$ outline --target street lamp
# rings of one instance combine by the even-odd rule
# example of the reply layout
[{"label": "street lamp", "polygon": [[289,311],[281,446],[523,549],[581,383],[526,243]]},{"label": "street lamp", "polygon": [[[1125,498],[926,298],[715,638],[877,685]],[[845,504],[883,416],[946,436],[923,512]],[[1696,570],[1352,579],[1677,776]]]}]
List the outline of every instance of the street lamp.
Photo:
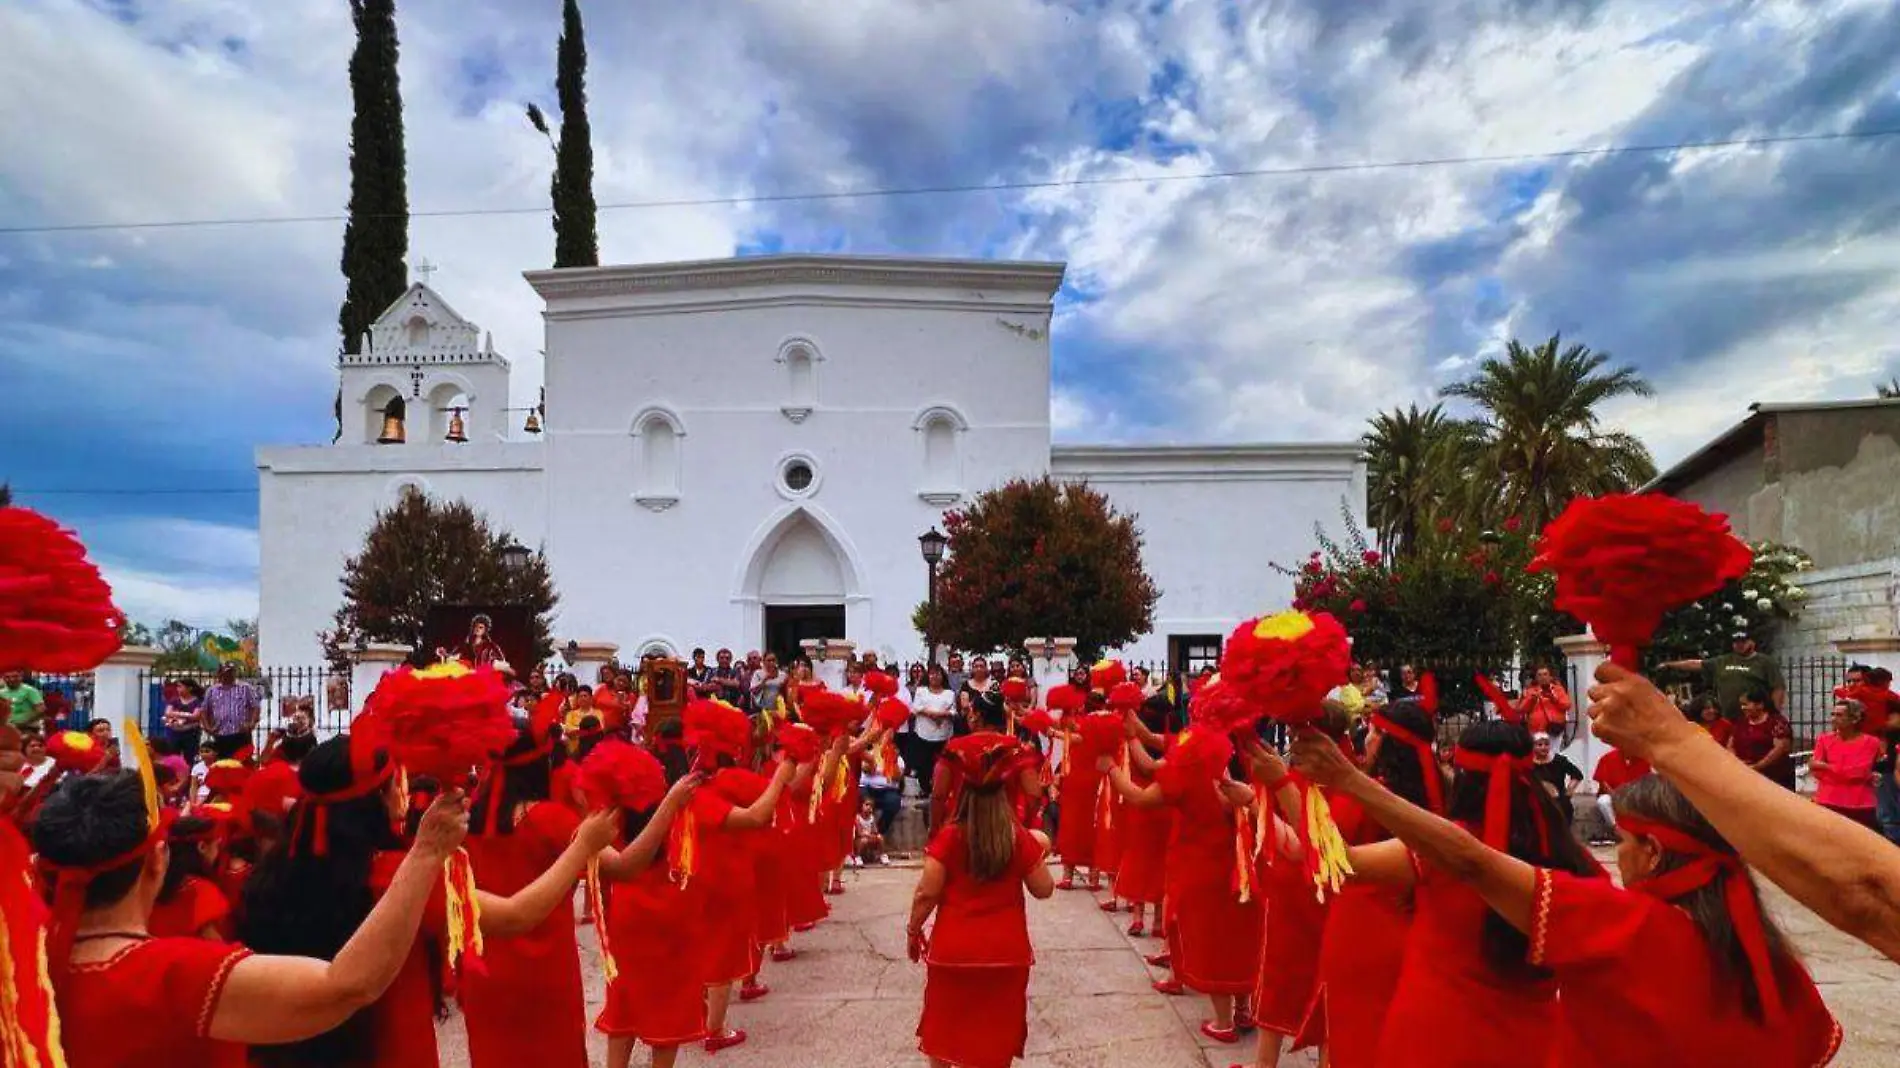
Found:
[{"label": "street lamp", "polygon": [[511,575],[520,574],[526,570],[533,556],[532,551],[511,539],[498,551],[498,555],[506,571]]},{"label": "street lamp", "polygon": [[[937,572],[946,550],[948,539],[933,526],[930,530],[918,538],[921,552],[928,568],[929,576],[927,602],[933,611],[936,600]],[[935,641],[931,640],[928,645],[928,662],[934,664],[936,660],[937,648]]]}]

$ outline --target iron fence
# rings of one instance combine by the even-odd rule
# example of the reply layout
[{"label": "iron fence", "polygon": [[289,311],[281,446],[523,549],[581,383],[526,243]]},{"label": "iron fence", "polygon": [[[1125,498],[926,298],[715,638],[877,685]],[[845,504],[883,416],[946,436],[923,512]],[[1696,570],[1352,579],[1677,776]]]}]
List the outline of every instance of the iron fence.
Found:
[{"label": "iron fence", "polygon": [[94,686],[92,673],[36,673],[28,675],[25,681],[40,690],[45,700],[49,717],[54,729],[84,729],[92,717]]},{"label": "iron fence", "polygon": [[1790,724],[1795,752],[1811,752],[1816,738],[1832,729],[1833,690],[1844,683],[1848,662],[1843,657],[1817,657],[1785,658],[1779,662],[1786,690],[1786,697],[1781,711]]},{"label": "iron fence", "polygon": [[[320,739],[346,731],[351,718],[349,676],[327,667],[274,667],[239,676],[238,681],[256,689],[260,709],[255,741],[260,747],[272,731],[285,729],[301,713]],[[191,707],[193,699],[216,681],[215,671],[142,672],[139,691],[144,695],[143,719],[151,736],[188,744],[197,735],[196,724],[178,731],[166,725],[167,708],[175,709],[174,722]]]}]

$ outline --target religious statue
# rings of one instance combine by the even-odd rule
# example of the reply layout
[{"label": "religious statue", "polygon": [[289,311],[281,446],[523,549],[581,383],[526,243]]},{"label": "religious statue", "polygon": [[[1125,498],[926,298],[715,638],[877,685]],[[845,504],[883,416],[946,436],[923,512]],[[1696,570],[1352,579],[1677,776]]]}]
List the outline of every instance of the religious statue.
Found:
[{"label": "religious statue", "polygon": [[505,655],[502,649],[491,637],[492,621],[487,614],[476,614],[471,620],[468,635],[464,642],[454,650],[453,657],[472,667],[505,663]]}]

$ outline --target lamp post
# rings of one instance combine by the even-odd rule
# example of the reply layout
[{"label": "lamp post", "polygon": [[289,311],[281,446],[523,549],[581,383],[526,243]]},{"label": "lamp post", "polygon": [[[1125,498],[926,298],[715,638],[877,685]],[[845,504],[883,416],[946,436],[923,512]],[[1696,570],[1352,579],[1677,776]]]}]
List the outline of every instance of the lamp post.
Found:
[{"label": "lamp post", "polygon": [[533,556],[533,552],[512,539],[497,552],[505,571],[511,576],[520,574],[526,570]]},{"label": "lamp post", "polygon": [[[931,529],[918,538],[921,552],[928,569],[927,603],[933,610],[936,602],[937,572],[949,540],[933,526]],[[933,638],[928,643],[928,662],[934,664],[936,660],[937,646]]]}]

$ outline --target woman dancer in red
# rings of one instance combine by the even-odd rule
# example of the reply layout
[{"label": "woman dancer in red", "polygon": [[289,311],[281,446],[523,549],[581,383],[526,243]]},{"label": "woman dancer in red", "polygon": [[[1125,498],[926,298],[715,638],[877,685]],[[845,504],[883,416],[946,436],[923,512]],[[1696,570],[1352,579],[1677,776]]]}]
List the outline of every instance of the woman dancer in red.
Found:
[{"label": "woman dancer in red", "polygon": [[[935,1068],[1004,1068],[1023,1055],[1027,1032],[1027,986],[1034,959],[1027,928],[1024,891],[1042,900],[1054,894],[1054,882],[1046,864],[1047,837],[1021,827],[1005,784],[1019,775],[1024,749],[1015,738],[987,730],[951,741],[942,758],[957,768],[960,782],[954,819],[932,839],[914,896],[908,929],[910,959],[928,964],[923,1007],[918,1029],[919,1047]],[[927,934],[925,925],[934,914],[936,923]]]},{"label": "woman dancer in red", "polygon": [[[1115,898],[1129,903],[1132,920],[1127,932],[1136,938],[1147,934],[1146,912],[1152,905],[1154,937],[1166,937],[1161,911],[1164,896],[1168,838],[1172,829],[1172,812],[1124,804],[1116,813],[1121,822],[1121,854],[1113,885]],[[1129,745],[1130,777],[1136,786],[1145,787],[1153,783],[1153,766],[1165,747],[1165,730],[1173,711],[1165,696],[1157,694],[1146,699],[1139,714],[1129,712],[1129,728],[1133,736]]]},{"label": "woman dancer in red", "polygon": [[[1330,1068],[1370,1068],[1375,1065],[1382,1026],[1397,990],[1412,913],[1410,895],[1367,881],[1349,881],[1328,904],[1319,955],[1317,985],[1294,1047],[1321,1044]],[[1441,812],[1447,787],[1434,755],[1432,720],[1416,699],[1407,698],[1372,713],[1368,768],[1371,776],[1398,795]],[[1388,835],[1350,796],[1329,794],[1327,799],[1343,839],[1353,847],[1383,841]]]},{"label": "woman dancer in red", "polygon": [[1175,995],[1188,988],[1209,997],[1213,1019],[1202,1022],[1201,1033],[1221,1043],[1238,1042],[1237,1001],[1243,1006],[1256,980],[1262,934],[1263,911],[1261,898],[1243,889],[1248,883],[1235,868],[1244,848],[1237,844],[1237,833],[1251,832],[1252,788],[1225,777],[1233,746],[1225,738],[1191,727],[1181,735],[1167,757],[1155,766],[1155,783],[1136,787],[1126,768],[1114,766],[1110,757],[1098,758],[1101,772],[1130,805],[1173,811],[1166,890],[1170,905],[1169,931],[1174,979],[1156,983],[1156,990]]},{"label": "woman dancer in red", "polygon": [[[254,949],[330,958],[360,931],[370,932],[372,903],[400,892],[403,875],[417,851],[424,851],[428,868],[424,897],[434,892],[423,918],[427,937],[413,941],[390,988],[365,1011],[307,1041],[252,1050],[252,1064],[274,1068],[325,1068],[340,1065],[367,1068],[427,1068],[438,1063],[435,1026],[443,973],[440,956],[448,935],[442,857],[433,850],[427,817],[413,846],[406,847],[396,831],[407,803],[388,753],[360,731],[321,743],[298,768],[304,796],[290,814],[287,835],[260,862],[246,888],[238,930],[239,941]],[[508,898],[477,889],[481,930],[490,953],[503,939],[535,931],[560,906],[568,904],[579,873],[613,840],[616,820],[605,811],[589,817],[553,864],[526,888]],[[430,810],[451,809],[459,835],[465,803],[455,790],[441,795]]]},{"label": "woman dancer in red", "polygon": [[409,956],[431,887],[440,883],[440,866],[463,836],[460,798],[448,800],[430,814],[427,833],[392,882],[390,891],[326,957],[255,954],[243,946],[192,937],[156,937],[147,924],[169,860],[137,773],[127,771],[70,777],[48,796],[32,831],[55,909],[48,941],[66,1061],[70,1068],[121,1068],[128,1065],[191,1065],[195,1068],[244,1068],[251,1045],[305,1042],[344,1023],[384,994]]},{"label": "woman dancer in red", "polygon": [[[1251,1000],[1251,1015],[1259,1030],[1255,1068],[1277,1068],[1286,1040],[1298,1037],[1318,984],[1320,950],[1328,906],[1319,900],[1303,863],[1303,851],[1295,827],[1304,826],[1303,793],[1306,782],[1288,770],[1282,760],[1254,738],[1243,745],[1266,816],[1260,821],[1262,841],[1255,860],[1255,885],[1264,898],[1266,913],[1262,953]],[[1347,725],[1342,710],[1334,726],[1343,731]]]},{"label": "woman dancer in red", "polygon": [[664,854],[672,825],[701,782],[691,774],[676,781],[660,803],[644,811],[622,813],[625,848],[605,854],[597,868],[606,888],[606,930],[602,952],[613,960],[603,1007],[593,1026],[608,1036],[607,1068],[628,1068],[636,1041],[650,1046],[654,1068],[672,1068],[680,1045],[705,1039],[706,990],[696,977],[679,975],[678,963],[691,955],[694,923],[703,904],[698,888],[678,884]]},{"label": "woman dancer in red", "polygon": [[166,836],[169,862],[146,928],[154,938],[191,937],[225,941],[230,925],[230,903],[210,875],[220,864],[223,822],[199,817],[182,817],[172,821]]},{"label": "woman dancer in red", "polygon": [[[1547,968],[1530,963],[1531,942],[1470,887],[1437,866],[1419,861],[1400,841],[1352,848],[1353,878],[1411,892],[1415,907],[1398,988],[1383,1026],[1376,1063],[1381,1068],[1501,1068],[1550,1064],[1565,1033],[1558,1010],[1555,979]],[[1585,877],[1601,871],[1569,833],[1550,795],[1531,781],[1532,744],[1524,726],[1495,720],[1475,723],[1462,733],[1453,760],[1459,770],[1447,806],[1448,816],[1527,864]]]},{"label": "woman dancer in red", "polygon": [[1075,890],[1075,873],[1080,867],[1090,868],[1088,887],[1093,892],[1101,889],[1101,872],[1095,864],[1095,816],[1102,779],[1093,757],[1079,750],[1080,736],[1076,726],[1084,713],[1103,706],[1103,699],[1088,690],[1088,669],[1079,667],[1071,672],[1069,684],[1051,689],[1051,709],[1062,713],[1052,733],[1060,737],[1064,755],[1058,786],[1059,819],[1055,846],[1062,862],[1062,877],[1056,889]]},{"label": "woman dancer in red", "polygon": [[[1828,1064],[1838,1049],[1842,1033],[1783,935],[1763,908],[1751,874],[1731,847],[1677,789],[1659,776],[1643,777],[1616,791],[1617,860],[1624,887],[1531,864],[1484,844],[1464,828],[1416,808],[1361,776],[1326,742],[1302,740],[1295,749],[1303,769],[1359,799],[1432,869],[1454,873],[1527,941],[1529,965],[1549,967],[1566,1003],[1584,1006],[1600,1027],[1569,1020],[1560,1063],[1641,1068],[1742,1064],[1767,1068],[1803,1068]],[[1526,1057],[1511,1056],[1485,1063],[1535,1063]]]},{"label": "woman dancer in red", "polygon": [[[487,948],[482,967],[464,976],[458,994],[467,1027],[471,1068],[508,1068],[532,1061],[547,1068],[586,1068],[586,1015],[572,898],[556,908],[534,931]],[[552,798],[553,753],[560,737],[552,707],[537,712],[493,768],[472,806],[469,852],[478,888],[504,897],[528,886],[560,856],[574,837],[580,821],[571,807]]]}]

